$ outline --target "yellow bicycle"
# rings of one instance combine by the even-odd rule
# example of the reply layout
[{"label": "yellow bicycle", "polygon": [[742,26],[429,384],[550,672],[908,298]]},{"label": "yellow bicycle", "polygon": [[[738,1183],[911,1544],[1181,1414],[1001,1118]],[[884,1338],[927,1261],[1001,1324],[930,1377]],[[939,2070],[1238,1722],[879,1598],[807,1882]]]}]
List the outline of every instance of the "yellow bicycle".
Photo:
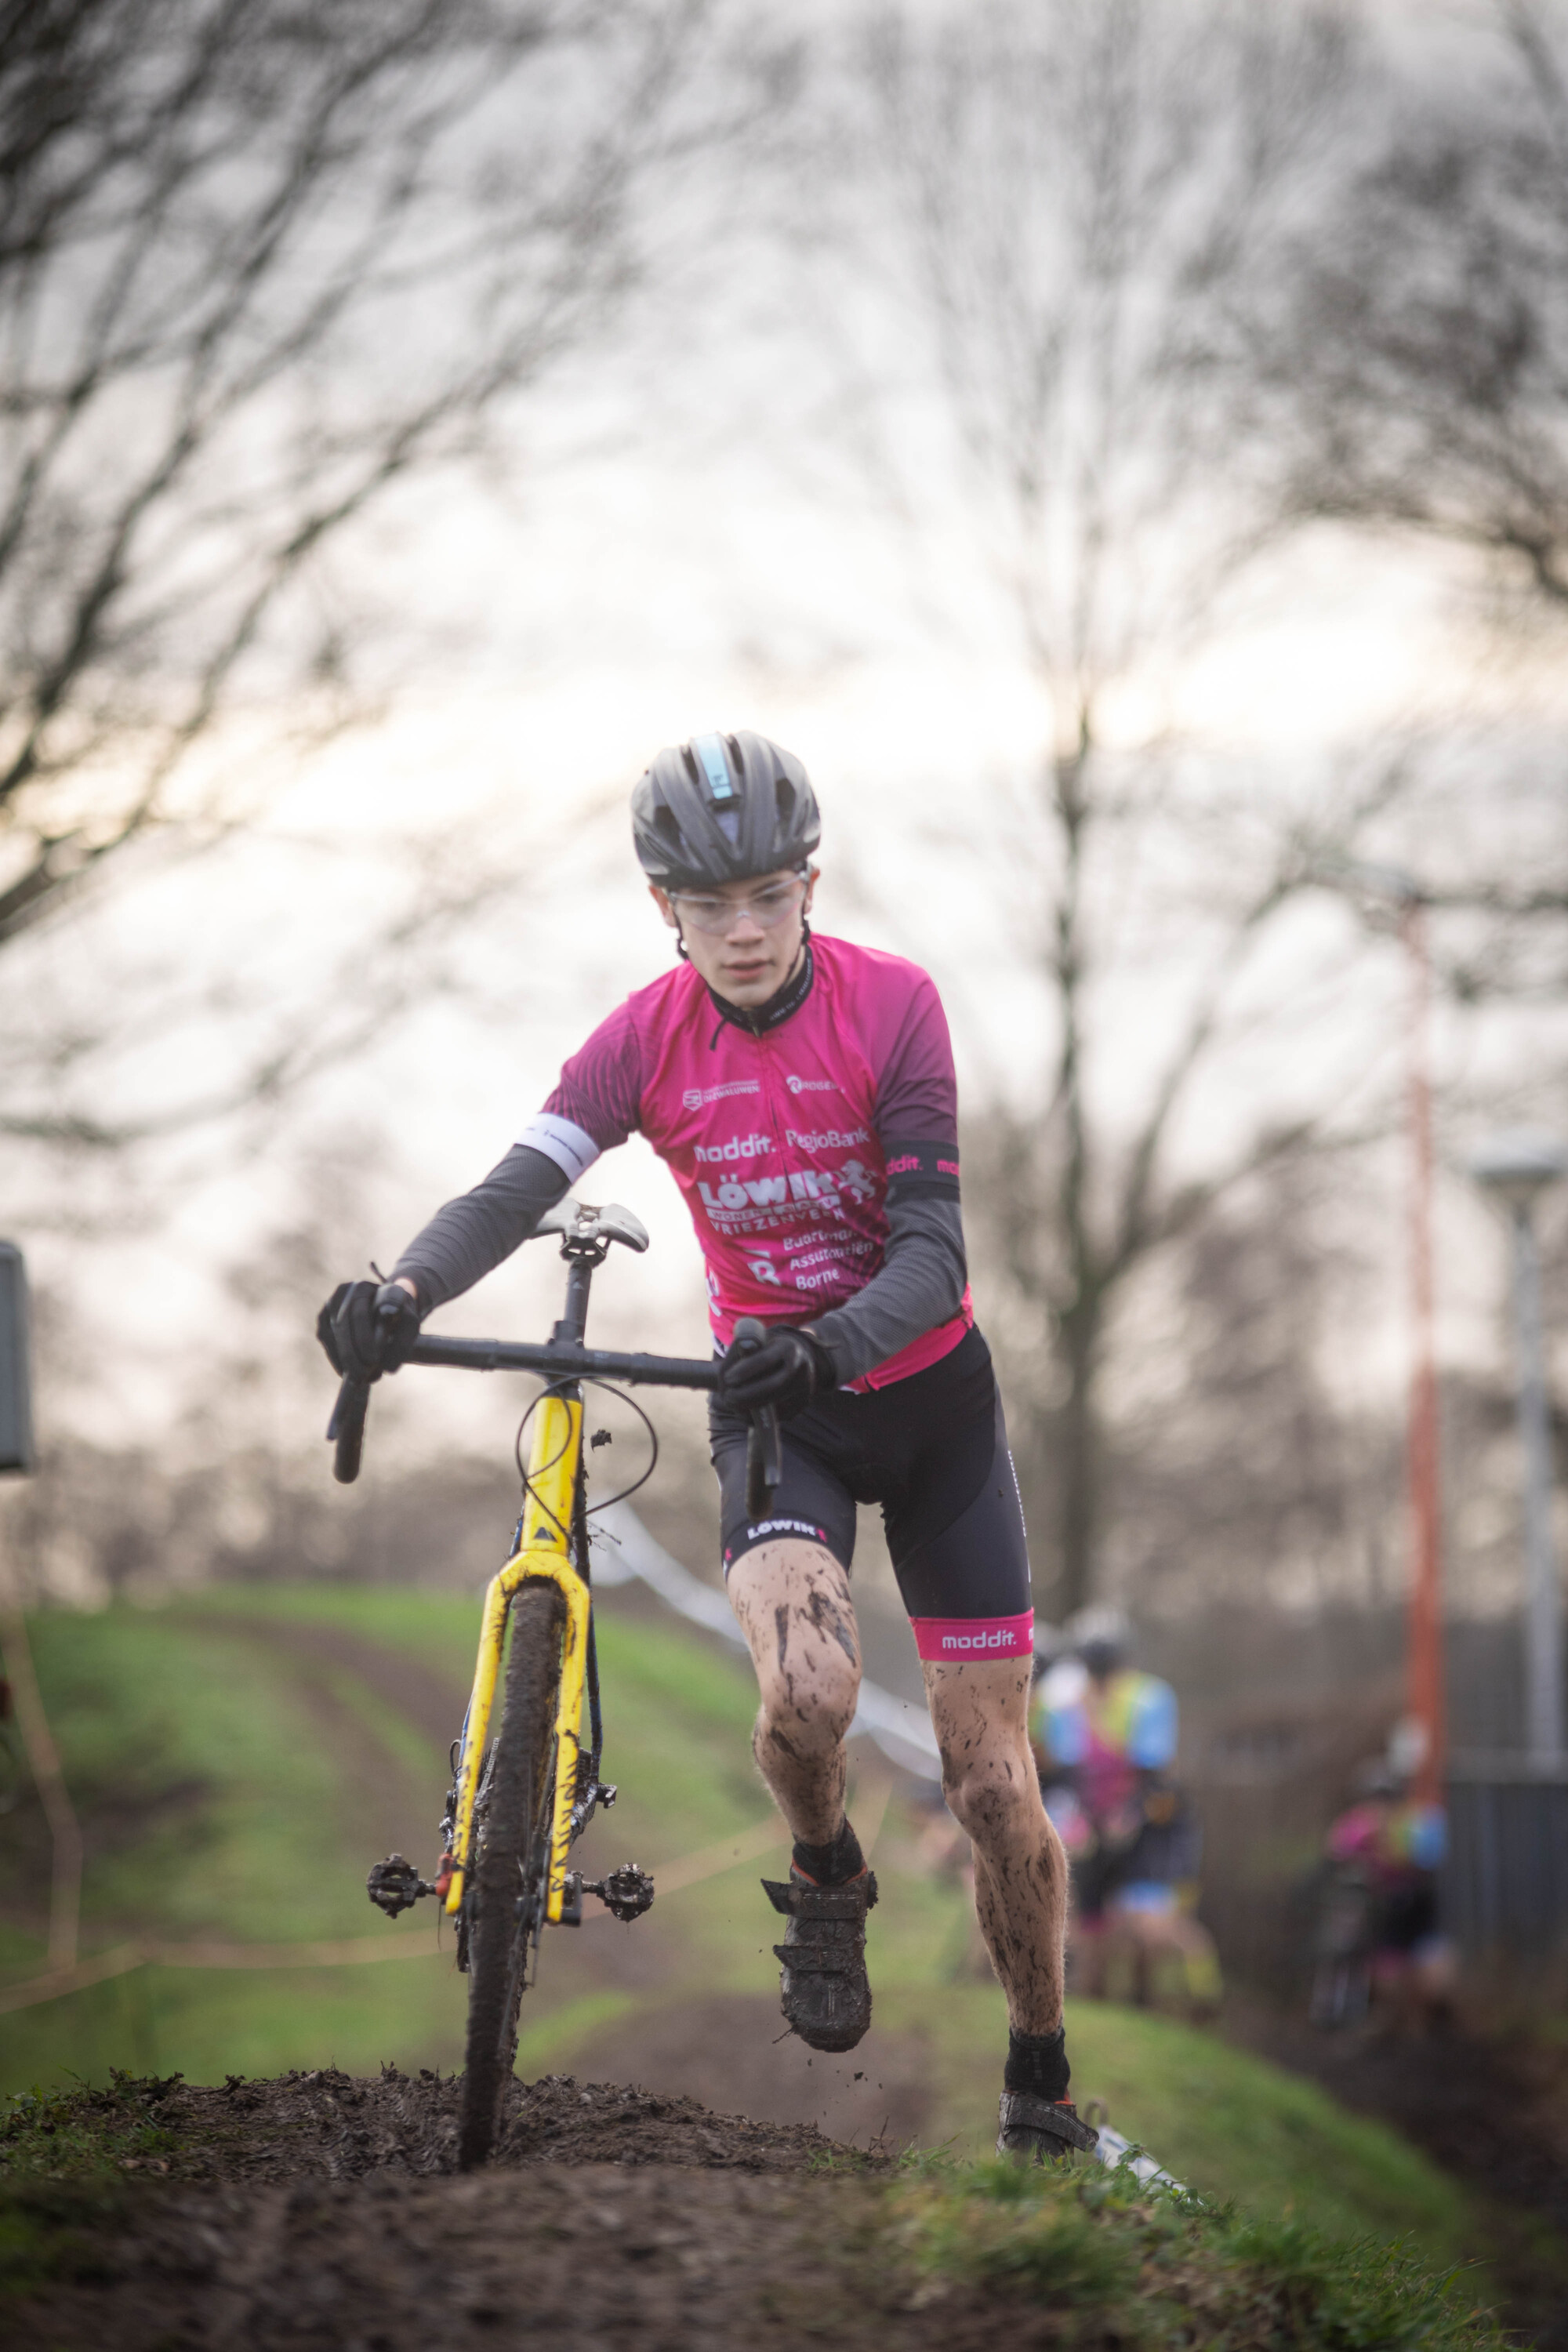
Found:
[{"label": "yellow bicycle", "polygon": [[[559,1235],[568,1271],[565,1309],[547,1345],[420,1338],[406,1360],[420,1365],[531,1371],[547,1382],[525,1420],[532,1424],[522,1496],[511,1555],[488,1587],[471,1696],[453,1757],[454,1776],[442,1824],[443,1853],[431,1881],[398,1853],[373,1866],[366,1885],[371,1900],[391,1918],[429,1895],[456,1921],[458,1966],[470,1979],[459,2123],[459,2162],[465,2169],[485,2162],[494,2144],[505,2086],[513,2070],[521,1997],[535,1970],[544,1927],[580,1925],[584,1895],[594,1894],[621,1920],[640,1916],[654,1901],[654,1879],[632,1862],[586,1885],[570,1867],[571,1848],[596,1811],[614,1804],[617,1790],[599,1778],[604,1738],[592,1611],[583,1384],[715,1388],[719,1362],[590,1350],[583,1344],[592,1276],[616,1242],[641,1253],[649,1236],[624,1207],[594,1208],[566,1198],[541,1222],[539,1234]],[[359,1472],[369,1386],[345,1379],[327,1434],[336,1444],[335,1477],[351,1484]],[[762,1517],[781,1473],[777,1417],[770,1409],[754,1418],[749,1450],[749,1507]],[[742,1349],[761,1344],[763,1327],[749,1318],[736,1328]]]}]

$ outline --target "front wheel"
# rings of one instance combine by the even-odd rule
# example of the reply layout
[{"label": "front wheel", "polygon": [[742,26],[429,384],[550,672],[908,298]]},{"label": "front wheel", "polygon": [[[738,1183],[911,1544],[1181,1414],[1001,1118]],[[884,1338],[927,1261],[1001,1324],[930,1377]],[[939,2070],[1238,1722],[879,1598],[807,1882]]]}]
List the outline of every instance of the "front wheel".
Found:
[{"label": "front wheel", "polygon": [[459,2126],[459,2165],[465,2170],[486,2162],[495,2142],[502,2099],[515,2060],[519,2011],[530,1958],[542,1927],[553,1799],[553,1739],[566,1604],[554,1583],[532,1580],[513,1599],[503,1707],[475,1832],[476,1857],[468,1887],[469,1994]]}]

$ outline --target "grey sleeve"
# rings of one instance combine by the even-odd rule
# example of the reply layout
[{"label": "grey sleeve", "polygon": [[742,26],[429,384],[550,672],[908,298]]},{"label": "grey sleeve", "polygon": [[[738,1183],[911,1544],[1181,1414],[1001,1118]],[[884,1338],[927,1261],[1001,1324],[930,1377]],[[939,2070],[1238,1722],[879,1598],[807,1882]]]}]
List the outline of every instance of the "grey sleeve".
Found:
[{"label": "grey sleeve", "polygon": [[853,1298],[807,1327],[827,1350],[841,1383],[854,1380],[959,1311],[968,1277],[960,1205],[955,1187],[953,1196],[891,1197],[888,1205],[889,1233],[882,1268]]},{"label": "grey sleeve", "polygon": [[422,1315],[469,1288],[534,1234],[541,1217],[568,1192],[568,1176],[553,1160],[526,1145],[515,1145],[479,1185],[442,1206],[402,1255],[393,1271],[393,1277],[406,1276],[416,1284]]}]

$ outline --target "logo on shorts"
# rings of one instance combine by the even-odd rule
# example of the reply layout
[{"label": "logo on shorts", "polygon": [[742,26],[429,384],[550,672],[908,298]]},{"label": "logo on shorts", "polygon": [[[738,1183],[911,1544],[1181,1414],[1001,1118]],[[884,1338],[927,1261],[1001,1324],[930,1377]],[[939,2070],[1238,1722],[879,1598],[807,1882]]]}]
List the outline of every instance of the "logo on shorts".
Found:
[{"label": "logo on shorts", "polygon": [[999,1628],[994,1631],[963,1635],[948,1633],[941,1636],[943,1651],[1013,1650],[1016,1646],[1015,1635],[1010,1628]]},{"label": "logo on shorts", "polygon": [[726,1570],[741,1553],[765,1538],[779,1536],[802,1538],[827,1548],[828,1538],[826,1529],[814,1523],[790,1518],[774,1518],[747,1524],[743,1538],[738,1543],[726,1548],[723,1555]]}]

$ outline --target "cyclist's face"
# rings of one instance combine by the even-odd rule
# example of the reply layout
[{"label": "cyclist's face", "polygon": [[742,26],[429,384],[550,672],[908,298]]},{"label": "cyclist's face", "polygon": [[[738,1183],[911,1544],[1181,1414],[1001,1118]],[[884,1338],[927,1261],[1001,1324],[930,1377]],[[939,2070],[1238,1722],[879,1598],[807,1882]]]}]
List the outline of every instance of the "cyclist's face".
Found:
[{"label": "cyclist's face", "polygon": [[790,869],[690,893],[670,894],[653,885],[650,891],[667,923],[679,929],[690,961],[702,980],[731,1003],[746,1008],[764,1004],[790,977],[799,958],[816,876],[814,866],[804,878]]}]

